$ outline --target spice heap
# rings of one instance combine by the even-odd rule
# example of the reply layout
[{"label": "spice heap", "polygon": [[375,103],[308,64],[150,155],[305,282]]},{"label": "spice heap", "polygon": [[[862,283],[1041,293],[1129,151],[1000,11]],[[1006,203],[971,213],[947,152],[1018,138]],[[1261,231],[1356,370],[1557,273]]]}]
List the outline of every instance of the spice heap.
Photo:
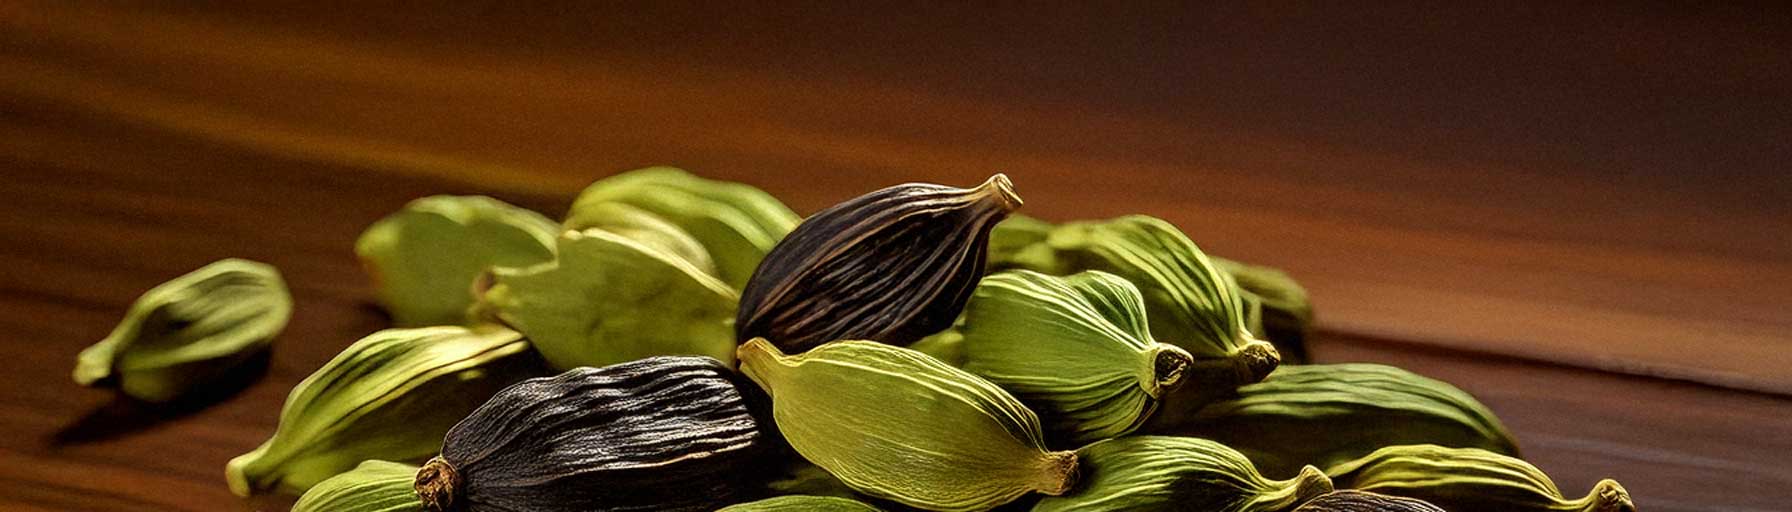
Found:
[{"label": "spice heap", "polygon": [[[1000,173],[972,188],[906,183],[854,198],[803,219],[759,189],[655,167],[600,180],[581,193],[563,223],[483,196],[422,198],[368,228],[355,247],[395,325],[355,343],[293,389],[267,443],[229,462],[225,476],[234,493],[301,493],[294,510],[319,512],[1032,510],[1039,511],[1635,511],[1625,489],[1609,479],[1573,499],[1519,456],[1516,443],[1487,407],[1449,384],[1385,365],[1301,363],[1313,311],[1301,286],[1281,271],[1208,256],[1171,223],[1143,215],[1059,224],[1014,215],[1023,200]],[[111,336],[82,354],[74,378],[150,402],[168,402],[264,355],[293,308],[280,275],[267,265],[228,259],[150,290]]]}]

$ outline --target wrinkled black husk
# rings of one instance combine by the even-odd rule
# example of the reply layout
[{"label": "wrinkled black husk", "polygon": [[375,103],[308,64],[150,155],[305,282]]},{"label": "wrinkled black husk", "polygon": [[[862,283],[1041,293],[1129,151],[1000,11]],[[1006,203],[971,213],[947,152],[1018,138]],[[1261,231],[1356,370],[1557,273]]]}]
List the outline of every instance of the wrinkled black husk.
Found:
[{"label": "wrinkled black husk", "polygon": [[1338,490],[1318,497],[1298,508],[1295,512],[1445,512],[1441,508],[1424,501],[1416,499],[1390,496],[1367,492],[1350,490]]}]

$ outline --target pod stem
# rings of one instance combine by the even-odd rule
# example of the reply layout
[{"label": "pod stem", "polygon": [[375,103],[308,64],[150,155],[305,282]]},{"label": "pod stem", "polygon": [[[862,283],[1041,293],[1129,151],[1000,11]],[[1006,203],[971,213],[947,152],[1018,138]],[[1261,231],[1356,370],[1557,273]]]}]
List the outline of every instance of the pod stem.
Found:
[{"label": "pod stem", "polygon": [[1045,478],[1035,490],[1046,495],[1056,496],[1065,494],[1075,487],[1079,480],[1079,458],[1075,451],[1057,451],[1046,454],[1042,462],[1045,467]]},{"label": "pod stem", "polygon": [[1578,501],[1582,503],[1581,510],[1589,512],[1636,512],[1636,507],[1625,489],[1614,480],[1606,479],[1598,482],[1588,496]]},{"label": "pod stem", "polygon": [[1278,351],[1269,343],[1251,338],[1247,338],[1247,343],[1233,354],[1238,379],[1238,386],[1260,382],[1270,374],[1280,363],[1281,357]]},{"label": "pod stem", "polygon": [[982,184],[974,189],[980,194],[987,197],[992,196],[996,199],[1005,212],[1011,212],[1016,210],[1024,204],[1022,200],[1015,191],[1011,180],[1004,174],[998,173],[993,175]]},{"label": "pod stem", "polygon": [[1275,488],[1258,496],[1258,503],[1268,503],[1273,505],[1262,510],[1287,510],[1295,508],[1304,503],[1334,490],[1334,485],[1330,478],[1316,467],[1309,465],[1302,468],[1298,475],[1289,480],[1271,483]]},{"label": "pod stem", "polygon": [[1194,359],[1185,349],[1172,345],[1160,343],[1153,348],[1155,353],[1150,357],[1151,365],[1149,378],[1144,391],[1153,398],[1159,398],[1180,387]]},{"label": "pod stem", "polygon": [[458,510],[463,481],[457,470],[447,461],[438,455],[428,461],[417,473],[413,486],[425,509],[430,512],[448,512]]}]

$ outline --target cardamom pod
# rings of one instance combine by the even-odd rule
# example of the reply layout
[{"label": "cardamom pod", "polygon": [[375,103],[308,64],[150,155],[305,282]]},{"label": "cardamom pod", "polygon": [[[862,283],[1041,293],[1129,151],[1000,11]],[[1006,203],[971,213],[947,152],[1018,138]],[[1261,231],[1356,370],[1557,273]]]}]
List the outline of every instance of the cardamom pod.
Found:
[{"label": "cardamom pod", "polygon": [[1287,361],[1306,361],[1305,341],[1313,323],[1313,311],[1305,288],[1284,272],[1278,269],[1215,257],[1211,260],[1223,271],[1232,276],[1239,287],[1246,315],[1247,328],[1254,333],[1260,333],[1272,343]]},{"label": "cardamom pod", "polygon": [[744,287],[759,263],[778,242],[798,224],[800,218],[782,203],[765,192],[745,184],[703,179],[676,168],[654,167],[624,173],[595,182],[580,193],[570,210],[564,224],[567,229],[580,230],[590,227],[600,227],[613,218],[600,204],[625,204],[658,216],[681,228],[702,245],[713,259],[715,275],[736,290]]},{"label": "cardamom pod", "polygon": [[680,227],[657,215],[625,203],[613,202],[603,202],[586,206],[580,212],[578,227],[571,230],[600,229],[617,234],[663,252],[680,258],[710,275],[718,275],[715,263],[708,251],[701,243]]},{"label": "cardamom pod", "polygon": [[878,508],[852,499],[835,497],[791,495],[771,498],[753,502],[738,504],[722,508],[719,512],[879,512]]},{"label": "cardamom pod", "polygon": [[761,479],[755,470],[771,452],[770,436],[749,413],[745,399],[731,380],[732,369],[706,357],[660,356],[599,368],[576,368],[557,376],[526,380],[500,392],[451,429],[443,441],[441,455],[427,463],[417,475],[414,485],[428,511],[529,511],[533,512],[650,510],[669,511],[712,511],[758,488]]},{"label": "cardamom pod", "polygon": [[1098,271],[1083,272],[1063,278],[1022,270],[1001,272],[983,279],[967,306],[963,345],[967,370],[999,385],[1039,411],[1052,444],[1080,445],[1133,432],[1153,413],[1162,398],[1180,385],[1193,360],[1184,349],[1154,341],[1148,329],[1143,300],[1138,289],[1118,276]]},{"label": "cardamom pod", "polygon": [[127,396],[149,402],[169,402],[191,389],[223,377],[255,357],[265,356],[273,339],[285,326],[292,312],[292,300],[278,272],[271,266],[242,259],[226,259],[208,265],[153,288],[137,299],[124,318],[106,338],[79,353],[72,378],[81,385],[115,387]]},{"label": "cardamom pod", "polygon": [[1625,489],[1615,481],[1608,479],[1598,482],[1586,496],[1578,499],[1567,499],[1546,474],[1523,460],[1476,448],[1450,448],[1434,445],[1402,445],[1382,448],[1362,458],[1332,467],[1326,471],[1341,487],[1424,500],[1452,512],[1634,512],[1636,508]]},{"label": "cardamom pod", "polygon": [[989,244],[989,272],[1013,268],[1023,268],[1053,275],[1065,275],[1073,272],[1066,270],[1046,241],[1055,227],[1051,223],[1032,217],[1019,214],[1011,214],[992,229]]},{"label": "cardamom pod", "polygon": [[225,472],[231,490],[240,496],[276,489],[297,494],[368,459],[411,461],[428,457],[439,451],[441,434],[503,387],[546,371],[519,333],[490,325],[473,330],[462,326],[380,330],[354,343],[292,389],[281,412],[278,426],[271,438],[252,451],[230,460]]},{"label": "cardamom pod", "polygon": [[1336,490],[1311,500],[1294,511],[1297,512],[1445,512],[1444,510],[1422,500],[1384,495],[1354,490]]},{"label": "cardamom pod", "polygon": [[907,345],[952,325],[984,271],[989,232],[995,223],[1022,204],[1005,175],[998,174],[973,190],[929,184],[906,184],[882,189],[823,210],[804,221],[769,253],[743,291],[736,329],[738,342],[763,336],[788,352],[797,353],[827,342],[844,339],[872,340],[895,345]]},{"label": "cardamom pod", "polygon": [[963,368],[967,361],[964,351],[964,335],[956,328],[949,328],[921,339],[906,347],[933,357],[953,367]]},{"label": "cardamom pod", "polygon": [[786,355],[764,339],[753,339],[740,348],[741,370],[771,396],[773,416],[786,441],[800,454],[861,493],[924,509],[944,512],[985,510],[1014,500],[1031,491],[1060,495],[1074,484],[1078,457],[1072,452],[1047,452],[1036,415],[992,383],[913,350],[867,341],[831,342],[799,355]]},{"label": "cardamom pod", "polygon": [[1328,466],[1355,459],[1383,446],[1426,443],[1460,447],[1482,448],[1505,454],[1517,454],[1516,443],[1494,414],[1470,395],[1449,384],[1387,365],[1360,364],[1292,365],[1279,368],[1263,382],[1238,388],[1236,397],[1212,403],[1178,424],[1151,424],[1148,432],[1202,437],[1217,441],[1247,454],[1263,474],[1274,477],[1289,476],[1306,464]]},{"label": "cardamom pod", "polygon": [[494,268],[491,287],[484,293],[479,308],[526,335],[539,353],[556,368],[597,367],[658,355],[701,355],[732,363],[735,344],[729,323],[737,305],[737,295],[723,283],[681,259],[617,234],[598,229],[564,232],[559,239],[555,262],[528,268]]},{"label": "cardamom pod", "polygon": [[313,486],[300,497],[292,508],[291,512],[423,512],[423,506],[412,485],[418,466],[373,460],[362,463],[351,470],[326,479]]},{"label": "cardamom pod", "polygon": [[484,196],[432,196],[413,201],[400,210],[373,224],[357,239],[355,251],[377,287],[379,298],[397,326],[459,325],[467,323],[467,309],[474,303],[473,285],[478,277],[494,266],[520,267],[553,260],[554,238],[560,227],[539,214]]},{"label": "cardamom pod", "polygon": [[1148,436],[1135,436],[1103,440],[1076,450],[1083,461],[1084,482],[1070,495],[1043,498],[1032,508],[1034,512],[1102,510],[1107,511],[1184,511],[1273,512],[1288,511],[1315,497],[1333,490],[1332,482],[1316,468],[1309,466],[1292,479],[1279,481],[1264,479],[1243,455],[1219,443],[1195,438]]}]

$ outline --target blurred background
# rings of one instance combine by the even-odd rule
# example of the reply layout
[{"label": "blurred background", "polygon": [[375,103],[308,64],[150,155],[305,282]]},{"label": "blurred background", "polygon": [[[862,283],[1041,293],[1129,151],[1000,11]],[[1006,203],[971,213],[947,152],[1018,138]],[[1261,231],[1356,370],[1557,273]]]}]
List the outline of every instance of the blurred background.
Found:
[{"label": "blurred background", "polygon": [[[1785,5],[1542,3],[1446,8],[1400,3],[1153,6],[667,3],[635,5],[398,2],[380,6],[263,2],[0,2],[0,190],[0,360],[6,361],[0,500],[8,510],[281,510],[279,498],[237,501],[221,485],[222,461],[264,439],[287,388],[355,337],[382,326],[350,248],[361,228],[413,198],[434,193],[485,193],[557,215],[585,183],[625,170],[660,164],[762,187],[805,214],[874,188],[915,180],[967,186],[1004,171],[1027,201],[1023,213],[1055,221],[1143,212],[1175,222],[1208,252],[1286,269],[1310,289],[1319,317],[1316,359],[1394,362],[1455,383],[1488,401],[1565,490],[1618,477],[1648,510],[1785,510],[1792,478],[1792,181],[1792,13]],[[287,274],[300,307],[267,380],[226,405],[169,420],[107,415],[106,397],[63,380],[74,352],[104,335],[135,295],[161,281],[227,255],[270,261]]]}]

